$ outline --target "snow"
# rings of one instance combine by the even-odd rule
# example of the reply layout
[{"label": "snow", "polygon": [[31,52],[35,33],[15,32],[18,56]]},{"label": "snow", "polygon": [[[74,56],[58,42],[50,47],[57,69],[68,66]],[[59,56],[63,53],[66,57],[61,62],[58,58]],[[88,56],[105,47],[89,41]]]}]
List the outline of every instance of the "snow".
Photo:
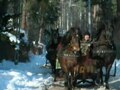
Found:
[{"label": "snow", "polygon": [[[20,41],[16,36],[9,32],[3,32],[1,33],[9,37],[10,42],[12,42],[17,43],[15,42],[20,43]],[[25,34],[23,35],[25,36],[21,38],[23,39],[25,43],[28,43],[28,33],[26,32],[27,31],[20,28],[20,34],[21,33]],[[18,31],[19,29],[15,28],[15,31]]]},{"label": "snow", "polygon": [[16,37],[16,36],[8,32],[2,32],[2,34],[4,34],[8,36],[10,41],[16,43],[14,42],[20,43],[20,42]]},{"label": "snow", "polygon": [[28,34],[27,30],[25,30],[20,28],[20,33],[23,33],[24,35],[25,36],[21,39],[23,39],[25,43],[28,43]]},{"label": "snow", "polygon": [[44,66],[46,62],[45,54],[44,53],[41,55],[33,55],[31,52],[30,54],[30,62],[26,63],[19,63],[18,65],[14,65],[14,63],[9,61],[5,61],[5,60],[1,63],[0,64],[0,90],[43,90],[43,88],[47,88],[47,86],[51,86],[53,82],[54,79],[50,73],[51,73],[51,70],[49,69],[44,67]]},{"label": "snow", "polygon": [[[46,63],[46,59],[45,57],[46,51],[44,50],[43,49],[44,53],[40,55],[33,55],[30,51],[29,56],[30,62],[24,63],[20,63],[17,65],[16,65],[12,62],[4,60],[2,61],[4,62],[0,63],[0,90],[46,90],[48,87],[50,90],[54,90],[52,88],[53,81],[54,79],[52,75],[51,74],[51,69],[49,68],[44,67]],[[110,88],[111,86],[112,90],[120,90],[119,84],[120,82],[120,71],[119,73],[120,67],[120,61],[116,60],[117,64],[117,73],[116,77],[111,77],[109,82],[110,84]],[[113,73],[114,69],[114,64],[111,70],[111,74]],[[102,87],[98,88],[97,90],[104,90],[104,88]],[[96,90],[96,89],[80,89],[83,90]]]}]

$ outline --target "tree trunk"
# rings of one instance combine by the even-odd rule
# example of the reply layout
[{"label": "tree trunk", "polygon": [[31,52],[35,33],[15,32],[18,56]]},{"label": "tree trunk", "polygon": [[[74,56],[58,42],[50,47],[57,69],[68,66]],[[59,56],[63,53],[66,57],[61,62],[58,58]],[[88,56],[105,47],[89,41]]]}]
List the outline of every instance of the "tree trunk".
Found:
[{"label": "tree trunk", "polygon": [[117,16],[114,22],[112,23],[114,23],[114,27],[115,31],[113,33],[114,42],[116,47],[117,57],[116,55],[117,59],[120,59],[120,41],[119,43],[120,39],[120,0],[116,0],[117,2]]},{"label": "tree trunk", "polygon": [[117,0],[117,15],[120,16],[120,0]]},{"label": "tree trunk", "polygon": [[27,15],[26,6],[26,2],[28,1],[24,0],[23,2],[22,15],[22,21],[21,26],[22,24],[21,28],[24,30],[26,30],[27,26],[27,19],[26,21]]}]

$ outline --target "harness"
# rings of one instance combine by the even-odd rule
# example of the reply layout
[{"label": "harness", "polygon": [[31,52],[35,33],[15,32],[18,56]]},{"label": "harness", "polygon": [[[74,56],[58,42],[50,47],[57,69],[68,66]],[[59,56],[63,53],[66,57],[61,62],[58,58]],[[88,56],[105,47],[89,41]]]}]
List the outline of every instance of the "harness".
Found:
[{"label": "harness", "polygon": [[64,53],[63,56],[68,57],[79,57],[79,54],[75,54],[75,53],[72,54]]},{"label": "harness", "polygon": [[[99,42],[101,41],[92,43],[94,44],[98,44],[94,47],[97,47],[97,49],[92,51],[94,52],[92,53],[103,54],[108,53],[108,54],[116,52],[114,50],[114,46],[111,44],[113,43],[111,43],[107,40],[104,42]],[[107,47],[107,48],[106,49],[106,47]]]},{"label": "harness", "polygon": [[[81,52],[82,56],[85,56],[89,53],[90,49],[91,44],[92,45],[96,45],[94,47],[98,49],[94,50],[93,48],[92,52],[93,50],[93,54],[96,54],[94,53],[98,54],[102,54],[109,53],[110,54],[115,52],[114,49],[114,47],[112,43],[111,44],[109,40],[104,40],[106,41],[100,41],[96,42],[94,41],[90,42],[86,42],[82,41],[81,43],[81,47],[79,48],[81,48]],[[106,47],[107,47],[107,48],[106,49]]]},{"label": "harness", "polygon": [[72,51],[70,52],[66,50],[64,51],[60,51],[57,56],[60,57],[64,57],[62,56],[69,57],[79,57],[81,55],[79,53]]},{"label": "harness", "polygon": [[[57,54],[58,59],[57,57],[56,62],[56,69],[61,69],[61,68],[58,58],[62,57],[69,58],[76,58],[80,57],[80,56],[79,52],[76,52],[68,49],[69,45],[68,47],[62,48],[60,50]],[[67,58],[67,60],[68,60],[68,59]]]}]

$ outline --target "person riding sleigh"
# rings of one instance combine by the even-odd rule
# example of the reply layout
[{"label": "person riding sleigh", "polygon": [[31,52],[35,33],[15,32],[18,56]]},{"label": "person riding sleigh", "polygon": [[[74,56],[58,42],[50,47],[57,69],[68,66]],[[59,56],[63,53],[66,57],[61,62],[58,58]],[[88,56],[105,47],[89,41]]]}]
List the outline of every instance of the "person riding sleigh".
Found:
[{"label": "person riding sleigh", "polygon": [[86,32],[83,37],[83,40],[81,42],[81,50],[82,56],[86,56],[89,51],[89,49],[91,45],[91,37],[89,33],[90,32]]}]

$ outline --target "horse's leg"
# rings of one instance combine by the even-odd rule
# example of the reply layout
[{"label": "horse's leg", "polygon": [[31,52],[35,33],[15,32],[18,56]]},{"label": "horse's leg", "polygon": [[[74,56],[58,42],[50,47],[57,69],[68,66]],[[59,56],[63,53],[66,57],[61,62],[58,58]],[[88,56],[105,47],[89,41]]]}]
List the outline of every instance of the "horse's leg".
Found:
[{"label": "horse's leg", "polygon": [[73,87],[75,87],[77,83],[77,77],[78,76],[74,75],[72,81],[73,79]]},{"label": "horse's leg", "polygon": [[112,66],[112,64],[108,66],[106,66],[106,70],[105,79],[105,85],[106,89],[109,89],[109,84],[108,83],[110,75],[110,71]]},{"label": "horse's leg", "polygon": [[56,70],[56,69],[54,65],[52,67],[52,71],[54,75],[54,80],[55,82],[57,77]]},{"label": "horse's leg", "polygon": [[73,74],[72,77],[72,84],[73,90],[75,90],[75,87],[77,83],[77,79],[76,75]]},{"label": "horse's leg", "polygon": [[52,62],[52,72],[54,75],[54,81],[56,81],[56,79],[58,76],[58,70],[56,68],[56,58],[53,59],[55,60],[52,60],[51,64]]},{"label": "horse's leg", "polygon": [[67,77],[68,83],[67,81],[68,85],[68,90],[72,90],[72,85],[73,87],[72,80],[72,73],[70,72],[67,73]]},{"label": "horse's leg", "polygon": [[66,74],[65,72],[65,85],[67,89],[68,90],[72,90],[72,77],[71,72],[67,72]]},{"label": "horse's leg", "polygon": [[97,73],[96,84],[99,85],[103,85],[103,74],[102,67],[103,66],[99,67]]},{"label": "horse's leg", "polygon": [[55,76],[56,72],[56,60],[55,59],[51,59],[50,61],[52,70],[52,72]]},{"label": "horse's leg", "polygon": [[67,75],[69,74],[65,73],[65,81],[64,85],[67,86],[68,80],[68,76]]},{"label": "horse's leg", "polygon": [[103,75],[102,66],[100,69],[100,84],[103,85]]}]

